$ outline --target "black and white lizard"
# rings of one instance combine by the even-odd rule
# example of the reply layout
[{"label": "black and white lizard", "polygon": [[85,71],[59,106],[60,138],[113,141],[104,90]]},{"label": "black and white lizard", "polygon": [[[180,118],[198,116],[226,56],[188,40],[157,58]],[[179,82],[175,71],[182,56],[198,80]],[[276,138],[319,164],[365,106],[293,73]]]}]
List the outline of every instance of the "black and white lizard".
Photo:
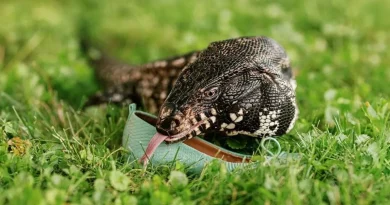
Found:
[{"label": "black and white lizard", "polygon": [[132,66],[118,62],[104,55],[98,56],[90,62],[95,68],[97,77],[106,89],[90,98],[86,105],[92,105],[110,102],[116,103],[127,102],[134,102],[142,105],[151,113],[159,113],[156,127],[159,134],[153,146],[157,146],[163,141],[170,143],[181,141],[209,132],[220,132],[229,136],[239,134],[248,135],[253,137],[278,136],[285,134],[291,130],[297,118],[298,110],[295,97],[295,82],[288,57],[284,49],[272,39],[265,37],[242,37],[212,43],[203,51],[189,53],[183,56],[161,61],[157,61],[139,66]]}]

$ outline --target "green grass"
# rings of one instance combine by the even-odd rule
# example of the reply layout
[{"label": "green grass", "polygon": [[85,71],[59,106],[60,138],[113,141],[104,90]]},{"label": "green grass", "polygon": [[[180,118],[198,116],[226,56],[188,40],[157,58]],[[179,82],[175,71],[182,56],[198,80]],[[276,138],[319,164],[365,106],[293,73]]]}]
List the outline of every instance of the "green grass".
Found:
[{"label": "green grass", "polygon": [[[0,2],[0,204],[244,204],[248,203],[257,204],[387,204],[390,200],[390,144],[389,103],[390,55],[388,46],[390,42],[388,12],[390,8],[390,1],[382,0],[280,1],[276,3],[269,1],[176,1],[172,0],[158,1],[55,1],[44,0],[36,1],[8,0]],[[108,106],[79,111],[87,96],[99,89],[93,74],[80,50],[78,43],[81,24],[90,33],[92,40],[123,60],[134,63],[140,63],[206,47],[212,41],[247,35],[265,35],[275,39],[285,47],[297,72],[298,89],[297,94],[300,115],[294,130],[280,139],[283,151],[301,153],[302,159],[283,163],[273,161],[253,169],[244,169],[229,173],[217,163],[212,163],[199,175],[190,175],[182,165],[150,167],[145,171],[134,163],[126,163],[127,152],[120,147],[120,140],[128,109]],[[8,140],[14,136],[30,141],[31,147],[25,155],[19,156],[9,151]]]}]

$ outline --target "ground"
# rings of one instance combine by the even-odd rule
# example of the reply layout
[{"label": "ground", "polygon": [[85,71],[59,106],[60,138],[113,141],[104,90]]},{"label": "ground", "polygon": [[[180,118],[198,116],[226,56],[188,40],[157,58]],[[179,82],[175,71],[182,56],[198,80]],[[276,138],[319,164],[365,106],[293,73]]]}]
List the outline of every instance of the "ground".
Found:
[{"label": "ground", "polygon": [[[390,142],[389,103],[390,55],[388,51],[390,22],[388,16],[390,1],[383,0],[279,1],[178,1],[174,0],[154,1],[93,1],[6,0],[0,2],[0,204],[248,204],[387,204],[390,200]],[[301,154],[301,159],[280,163],[274,160],[269,163],[262,163],[263,157],[257,157],[261,165],[254,169],[241,169],[229,174],[224,167],[214,161],[199,175],[189,173],[183,165],[154,166],[144,170],[137,163],[126,163],[127,151],[120,147],[120,141],[127,114],[126,107],[101,107],[80,111],[81,106],[88,96],[98,90],[93,74],[80,50],[78,42],[80,34],[88,33],[91,39],[122,60],[133,63],[140,63],[203,48],[210,42],[239,36],[264,35],[273,38],[285,47],[297,74],[297,96],[300,113],[295,128],[288,134],[279,138],[283,151]]]}]

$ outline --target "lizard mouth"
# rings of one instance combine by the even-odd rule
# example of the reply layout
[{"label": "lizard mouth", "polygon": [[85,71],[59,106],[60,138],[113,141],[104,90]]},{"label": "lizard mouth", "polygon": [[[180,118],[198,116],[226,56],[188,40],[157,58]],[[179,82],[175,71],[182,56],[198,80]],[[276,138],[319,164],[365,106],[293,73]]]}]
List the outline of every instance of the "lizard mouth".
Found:
[{"label": "lizard mouth", "polygon": [[159,119],[156,124],[157,132],[161,134],[160,136],[164,136],[165,137],[164,141],[167,143],[173,143],[182,141],[202,134],[216,123],[216,119],[217,112],[213,108],[208,111],[199,112],[198,114],[194,115],[192,111],[187,111],[185,116],[181,113],[174,116],[171,116]]},{"label": "lizard mouth", "polygon": [[187,139],[189,139],[197,135],[202,134],[202,133],[199,128],[203,123],[204,125],[205,120],[203,120],[190,127],[190,129],[184,131],[178,134],[170,136],[164,136],[166,137],[164,141],[168,143],[172,143],[180,141]]},{"label": "lizard mouth", "polygon": [[167,143],[174,143],[186,140],[201,134],[204,133],[205,130],[209,128],[211,124],[214,124],[216,120],[216,116],[206,117],[205,115],[201,115],[203,116],[200,116],[201,120],[193,124],[190,128],[179,133],[174,135],[165,135],[161,133],[157,132],[152,138],[149,143],[145,151],[145,154],[141,157],[140,161],[144,163],[145,164],[148,162],[149,156],[152,156],[154,152],[161,143],[165,141]]}]

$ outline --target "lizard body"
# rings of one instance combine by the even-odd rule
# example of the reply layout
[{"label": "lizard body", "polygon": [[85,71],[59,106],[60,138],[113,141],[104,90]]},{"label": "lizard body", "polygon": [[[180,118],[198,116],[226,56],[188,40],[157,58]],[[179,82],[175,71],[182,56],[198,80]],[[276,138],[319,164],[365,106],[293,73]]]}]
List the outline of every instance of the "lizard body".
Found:
[{"label": "lizard body", "polygon": [[297,118],[298,110],[295,99],[295,82],[293,78],[289,60],[283,48],[272,39],[265,37],[242,37],[212,43],[205,50],[191,53],[164,61],[159,61],[139,66],[132,66],[117,62],[104,55],[90,62],[96,68],[96,73],[106,90],[90,98],[87,105],[91,105],[109,102],[119,103],[127,101],[144,104],[145,108],[150,112],[155,113],[159,110],[158,120],[156,126],[158,133],[163,136],[165,141],[171,143],[184,140],[200,134],[211,132],[221,132],[227,135],[243,134],[255,137],[274,136],[279,136],[291,130]]}]

